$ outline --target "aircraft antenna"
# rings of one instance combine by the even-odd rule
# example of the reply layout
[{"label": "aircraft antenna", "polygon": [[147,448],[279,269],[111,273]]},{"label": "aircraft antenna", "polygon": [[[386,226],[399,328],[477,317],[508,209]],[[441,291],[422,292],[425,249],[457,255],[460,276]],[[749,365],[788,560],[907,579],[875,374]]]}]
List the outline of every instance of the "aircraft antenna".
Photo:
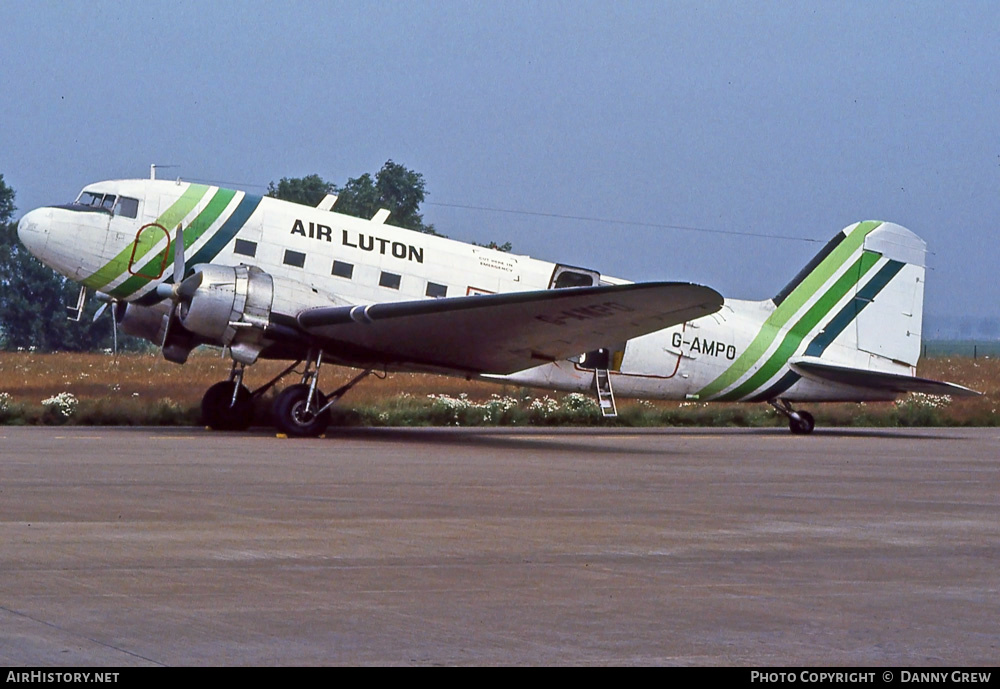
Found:
[{"label": "aircraft antenna", "polygon": [[156,169],[162,169],[180,167],[177,165],[172,164],[168,165],[159,165],[154,163],[150,165],[150,180],[156,180]]}]

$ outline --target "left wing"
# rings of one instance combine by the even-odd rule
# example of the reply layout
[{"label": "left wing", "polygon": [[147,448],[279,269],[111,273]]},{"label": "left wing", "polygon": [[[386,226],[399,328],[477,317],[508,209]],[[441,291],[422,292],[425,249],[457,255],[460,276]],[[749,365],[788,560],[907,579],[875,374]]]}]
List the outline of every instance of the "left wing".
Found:
[{"label": "left wing", "polygon": [[586,287],[351,306],[309,308],[297,314],[297,326],[322,340],[325,348],[383,364],[407,364],[459,372],[505,374],[576,355],[712,313],[720,309],[724,298],[711,288],[685,283],[643,283],[595,287]]}]

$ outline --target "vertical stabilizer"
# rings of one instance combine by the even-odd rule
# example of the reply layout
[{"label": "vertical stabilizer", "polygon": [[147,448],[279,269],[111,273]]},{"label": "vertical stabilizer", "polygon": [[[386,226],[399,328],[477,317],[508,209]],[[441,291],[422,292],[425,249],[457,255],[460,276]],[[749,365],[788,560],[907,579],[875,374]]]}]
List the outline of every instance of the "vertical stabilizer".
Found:
[{"label": "vertical stabilizer", "polygon": [[792,361],[813,360],[860,370],[886,371],[911,375],[920,353],[925,243],[910,231],[891,223],[868,221],[848,226],[828,243],[772,301],[773,307],[751,340],[727,369],[697,392],[700,398],[729,400],[752,399],[768,400],[784,396],[801,377],[787,367]]}]

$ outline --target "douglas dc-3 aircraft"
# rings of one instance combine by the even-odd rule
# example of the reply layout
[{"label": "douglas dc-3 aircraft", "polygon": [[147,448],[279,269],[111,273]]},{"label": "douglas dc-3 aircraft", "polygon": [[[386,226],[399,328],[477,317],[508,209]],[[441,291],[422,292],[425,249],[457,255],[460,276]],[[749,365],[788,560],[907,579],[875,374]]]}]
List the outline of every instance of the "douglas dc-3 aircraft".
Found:
[{"label": "douglas dc-3 aircraft", "polygon": [[[272,408],[275,425],[289,435],[316,436],[326,430],[330,406],[372,370],[435,372],[568,391],[595,392],[606,416],[615,414],[612,388],[629,397],[767,402],[787,417],[793,434],[811,433],[814,417],[791,407],[797,402],[889,400],[907,391],[957,395],[978,394],[963,387],[914,376],[921,345],[925,242],[900,225],[861,221],[842,230],[776,297],[760,302],[724,299],[709,287],[677,282],[631,283],[590,270],[514,255],[387,225],[388,210],[366,220],[332,212],[336,197],[328,196],[314,208],[209,185],[151,179],[106,181],[87,185],[72,204],[35,209],[19,220],[19,239],[40,260],[110,302],[122,330],[159,344],[166,359],[182,364],[197,344],[225,346],[233,360],[229,379],[209,387],[201,404],[205,422],[215,429],[245,429],[252,421],[252,401],[305,361],[299,380],[276,396]],[[252,392],[244,385],[244,371],[260,357],[295,361],[281,375]],[[358,367],[365,372],[327,396],[320,390],[319,373],[323,362]]]}]

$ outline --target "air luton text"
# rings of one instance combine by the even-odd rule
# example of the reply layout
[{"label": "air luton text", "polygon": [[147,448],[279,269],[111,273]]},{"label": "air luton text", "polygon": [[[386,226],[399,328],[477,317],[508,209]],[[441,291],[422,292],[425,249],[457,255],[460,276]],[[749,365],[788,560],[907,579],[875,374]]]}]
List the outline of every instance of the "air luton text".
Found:
[{"label": "air luton text", "polygon": [[[343,246],[393,256],[394,258],[422,263],[424,258],[423,248],[358,232],[352,234],[347,230],[342,230],[341,238]],[[333,231],[331,227],[318,223],[310,222],[306,225],[301,219],[296,219],[290,232],[305,237],[333,242]]]}]

